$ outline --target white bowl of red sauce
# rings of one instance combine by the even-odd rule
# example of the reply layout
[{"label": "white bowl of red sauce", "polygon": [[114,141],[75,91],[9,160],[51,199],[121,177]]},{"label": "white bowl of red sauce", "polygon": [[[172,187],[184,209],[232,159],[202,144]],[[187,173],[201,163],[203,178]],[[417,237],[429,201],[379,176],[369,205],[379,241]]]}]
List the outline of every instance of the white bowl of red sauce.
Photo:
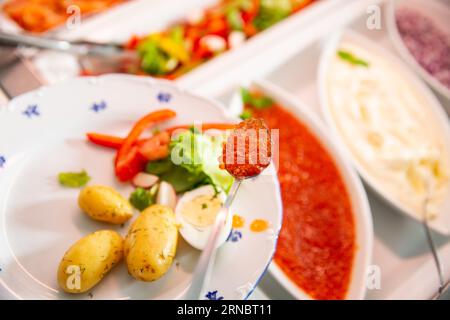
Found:
[{"label": "white bowl of red sauce", "polygon": [[434,0],[422,1],[424,0],[396,0],[389,3],[386,7],[386,23],[391,41],[397,51],[405,62],[435,90],[443,96],[450,100],[450,70],[448,65],[450,57],[450,30],[449,26],[450,14],[450,6],[442,1]]},{"label": "white bowl of red sauce", "polygon": [[[363,299],[366,291],[366,274],[372,257],[373,233],[371,213],[366,194],[360,180],[355,172],[343,158],[320,122],[297,99],[270,83],[263,81],[256,81],[248,87],[258,100],[263,97],[272,99],[272,106],[256,109],[245,105],[246,114],[258,118],[263,118],[270,129],[279,129],[279,145],[278,172],[283,203],[283,222],[274,259],[269,269],[272,274],[291,295],[298,299]],[[237,95],[233,99],[231,109],[236,111],[243,107],[242,99]]]}]

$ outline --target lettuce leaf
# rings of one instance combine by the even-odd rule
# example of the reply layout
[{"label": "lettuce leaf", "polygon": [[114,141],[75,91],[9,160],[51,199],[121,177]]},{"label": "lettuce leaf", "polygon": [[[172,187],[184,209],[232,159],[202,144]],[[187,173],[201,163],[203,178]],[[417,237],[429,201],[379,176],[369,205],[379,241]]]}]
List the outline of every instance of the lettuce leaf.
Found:
[{"label": "lettuce leaf", "polygon": [[219,168],[219,159],[222,153],[223,144],[225,136],[217,136],[213,137],[202,134],[194,129],[180,133],[171,142],[171,149],[170,156],[166,159],[150,162],[146,165],[146,172],[157,175],[163,180],[171,184],[177,193],[188,191],[202,185],[210,184],[217,190],[221,190],[228,192],[233,182],[233,177],[226,171]]},{"label": "lettuce leaf", "polygon": [[171,143],[171,160],[174,164],[183,168],[192,175],[197,177],[196,181],[205,184],[211,184],[216,188],[228,192],[233,182],[233,177],[226,171],[219,168],[219,159],[222,153],[223,144],[225,137],[221,135],[213,137],[199,133],[194,130],[190,130],[180,133]]},{"label": "lettuce leaf", "polygon": [[61,185],[66,187],[75,188],[82,187],[86,185],[90,180],[91,179],[90,177],[84,169],[83,171],[79,172],[62,172],[58,174],[58,180]]}]

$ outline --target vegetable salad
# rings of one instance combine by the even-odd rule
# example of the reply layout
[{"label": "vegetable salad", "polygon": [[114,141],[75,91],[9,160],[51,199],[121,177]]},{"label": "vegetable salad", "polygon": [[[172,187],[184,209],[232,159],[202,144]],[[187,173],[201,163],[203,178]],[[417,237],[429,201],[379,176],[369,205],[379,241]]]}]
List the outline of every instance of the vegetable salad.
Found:
[{"label": "vegetable salad", "polygon": [[136,50],[140,58],[139,65],[125,66],[125,71],[130,73],[145,74],[153,76],[174,79],[188,72],[201,64],[226,51],[237,47],[253,36],[282,20],[306,6],[315,0],[223,0],[215,5],[200,12],[193,13],[183,21],[175,24],[165,30],[142,37],[133,36],[126,45],[128,49]]}]

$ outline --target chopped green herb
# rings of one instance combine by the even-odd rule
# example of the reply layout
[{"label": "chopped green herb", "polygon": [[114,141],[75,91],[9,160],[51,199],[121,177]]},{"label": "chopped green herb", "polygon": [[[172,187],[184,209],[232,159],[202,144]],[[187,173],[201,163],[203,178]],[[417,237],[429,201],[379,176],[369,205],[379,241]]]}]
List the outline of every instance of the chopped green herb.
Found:
[{"label": "chopped green herb", "polygon": [[369,63],[366,61],[359,58],[355,56],[351,53],[346,51],[341,50],[339,51],[338,52],[338,56],[343,60],[347,61],[352,64],[354,65],[358,65],[366,67],[369,67]]},{"label": "chopped green herb", "polygon": [[241,114],[240,117],[242,120],[246,120],[247,119],[252,118],[253,114],[253,112],[252,111],[247,109],[248,110],[244,110]]},{"label": "chopped green herb", "polygon": [[202,209],[207,209],[208,207],[209,206],[205,203],[202,204]]},{"label": "chopped green herb", "polygon": [[241,94],[242,100],[244,104],[249,105],[255,108],[260,110],[265,109],[271,107],[274,103],[274,102],[271,98],[263,96],[258,96],[252,95],[252,94],[248,89],[242,88],[241,89]]},{"label": "chopped green herb", "polygon": [[67,187],[76,188],[81,187],[85,185],[89,182],[91,178],[90,177],[85,170],[82,171],[78,173],[74,172],[67,172],[59,173],[58,176],[59,183],[63,186]]},{"label": "chopped green herb", "polygon": [[154,198],[151,193],[146,190],[142,188],[137,188],[130,196],[129,202],[137,209],[141,211],[145,209],[151,205],[154,204]]}]

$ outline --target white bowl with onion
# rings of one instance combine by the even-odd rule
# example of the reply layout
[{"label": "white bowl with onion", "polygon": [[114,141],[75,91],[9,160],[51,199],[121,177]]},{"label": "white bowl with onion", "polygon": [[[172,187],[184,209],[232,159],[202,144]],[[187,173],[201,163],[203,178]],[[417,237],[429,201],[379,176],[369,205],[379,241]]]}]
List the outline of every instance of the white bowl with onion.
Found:
[{"label": "white bowl with onion", "polygon": [[395,1],[391,1],[386,5],[385,20],[389,36],[393,45],[403,60],[423,79],[437,92],[450,101],[450,89],[448,88],[432,75],[419,63],[406,46],[398,29],[396,18],[396,11],[402,8],[413,9],[433,22],[438,29],[447,34],[447,38],[450,40],[450,31],[449,27],[450,15],[450,5],[445,5],[442,1],[434,0],[429,0],[425,1],[421,0],[397,0]]},{"label": "white bowl with onion", "polygon": [[[326,46],[321,57],[318,76],[321,107],[322,114],[335,139],[337,144],[352,162],[365,181],[375,192],[401,212],[418,221],[422,221],[426,211],[430,227],[443,234],[450,234],[450,190],[448,186],[450,143],[450,127],[447,116],[439,102],[427,86],[398,58],[377,44],[354,32],[344,31],[333,36]],[[447,187],[443,189],[432,189],[422,170],[425,164],[419,161],[429,150],[433,151],[431,157],[438,159],[438,166],[444,173],[443,181],[447,183]],[[338,56],[341,50],[349,50],[356,54],[358,59],[366,59],[368,63],[367,69],[354,67],[354,72],[350,75],[349,66],[344,67]],[[372,147],[376,141],[370,142],[369,136],[371,132],[383,141],[378,149]],[[362,111],[357,113],[357,108],[362,108],[368,112],[368,121],[364,120]],[[435,196],[434,190],[439,190],[439,199],[432,203],[428,200]],[[423,192],[408,192],[404,191],[422,186]],[[411,187],[412,177],[418,172],[417,184]],[[405,182],[394,184],[396,178],[398,183],[402,176]],[[406,147],[402,149],[392,147],[397,145]],[[406,161],[409,167],[402,171]]]}]

